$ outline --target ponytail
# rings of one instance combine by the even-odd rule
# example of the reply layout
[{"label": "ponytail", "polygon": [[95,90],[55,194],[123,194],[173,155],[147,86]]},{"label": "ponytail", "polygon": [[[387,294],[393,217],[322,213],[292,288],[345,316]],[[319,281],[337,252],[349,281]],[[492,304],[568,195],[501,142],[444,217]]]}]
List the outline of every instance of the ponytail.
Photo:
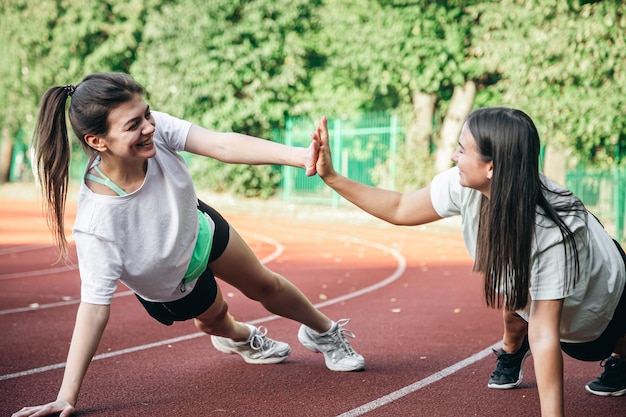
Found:
[{"label": "ponytail", "polygon": [[69,182],[70,146],[65,111],[69,97],[71,97],[68,114],[72,129],[91,161],[98,155],[85,141],[86,134],[105,135],[108,131],[108,117],[111,110],[121,104],[129,101],[136,95],[143,95],[144,88],[128,74],[111,72],[112,73],[95,73],[87,76],[76,86],[70,85],[51,87],[42,98],[34,138],[34,145],[37,176],[42,187],[47,221],[60,252],[60,258],[67,263],[69,259],[64,228],[64,214]]},{"label": "ponytail", "polygon": [[68,136],[65,110],[68,97],[73,93],[73,89],[69,86],[51,87],[42,98],[33,141],[35,153],[36,171],[44,199],[44,207],[47,223],[53,233],[53,238],[60,251],[60,259],[67,263],[69,258],[67,247],[67,242],[64,229],[64,215],[69,179],[70,146]]}]

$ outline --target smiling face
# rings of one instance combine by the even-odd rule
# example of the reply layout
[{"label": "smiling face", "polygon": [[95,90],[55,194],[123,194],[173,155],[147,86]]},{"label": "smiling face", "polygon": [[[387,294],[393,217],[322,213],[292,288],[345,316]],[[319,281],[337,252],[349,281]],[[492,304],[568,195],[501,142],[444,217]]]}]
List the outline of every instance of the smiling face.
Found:
[{"label": "smiling face", "polygon": [[465,187],[476,189],[488,197],[490,196],[491,182],[493,174],[493,161],[484,161],[477,147],[475,139],[466,124],[461,133],[458,147],[450,159],[457,164],[460,174],[460,184]]},{"label": "smiling face", "polygon": [[136,94],[131,100],[123,103],[111,110],[108,117],[108,132],[103,135],[85,135],[85,141],[102,155],[108,159],[133,160],[143,160],[153,157],[156,153],[156,149],[153,143],[153,135],[155,131],[155,122],[148,106],[140,95]]}]

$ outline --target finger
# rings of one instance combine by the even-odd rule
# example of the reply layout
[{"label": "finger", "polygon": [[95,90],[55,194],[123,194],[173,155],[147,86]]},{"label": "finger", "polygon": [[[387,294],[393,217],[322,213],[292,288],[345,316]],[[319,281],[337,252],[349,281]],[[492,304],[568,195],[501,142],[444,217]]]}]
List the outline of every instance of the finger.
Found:
[{"label": "finger", "polygon": [[323,116],[320,121],[320,124],[318,128],[319,134],[320,139],[323,145],[327,145],[328,143],[328,135],[327,120],[326,116]]},{"label": "finger", "polygon": [[23,408],[14,413],[13,413],[11,417],[15,417],[28,416],[33,413],[30,411],[33,410],[37,407],[23,407]]},{"label": "finger", "polygon": [[317,171],[316,166],[319,155],[319,149],[320,147],[312,132],[312,141],[310,145],[307,153],[307,157],[305,162],[306,164],[306,175],[311,176],[315,175]]},{"label": "finger", "polygon": [[75,409],[73,407],[69,407],[65,409],[60,413],[59,417],[69,417],[74,413]]},{"label": "finger", "polygon": [[320,154],[321,145],[315,132],[311,132],[311,142],[307,156],[307,173],[306,171],[307,176],[314,176],[317,172],[317,164]]}]

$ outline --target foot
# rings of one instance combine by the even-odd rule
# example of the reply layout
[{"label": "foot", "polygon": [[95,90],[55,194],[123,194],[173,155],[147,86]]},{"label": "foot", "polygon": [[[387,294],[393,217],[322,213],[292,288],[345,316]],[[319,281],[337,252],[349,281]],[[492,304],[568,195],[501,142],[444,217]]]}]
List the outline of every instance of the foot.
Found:
[{"label": "foot", "polygon": [[217,336],[211,336],[211,340],[213,345],[218,351],[229,354],[235,353],[240,355],[246,363],[259,364],[273,364],[282,362],[287,359],[291,351],[291,347],[286,343],[274,340],[266,336],[267,332],[266,328],[262,326],[258,327],[247,324],[251,332],[249,338],[243,342],[236,342],[231,339]]},{"label": "foot", "polygon": [[298,331],[298,338],[302,345],[313,352],[319,352],[323,353],[327,368],[334,371],[359,371],[364,369],[364,358],[359,354],[354,351],[346,337],[355,338],[355,334],[343,327],[349,322],[349,319],[343,319],[333,323],[331,329],[324,333],[318,333],[303,324]]},{"label": "foot", "polygon": [[615,357],[610,357],[601,362],[601,366],[605,368],[600,376],[594,380],[588,383],[585,387],[587,391],[593,394],[601,396],[620,396],[626,394],[626,361]]},{"label": "foot", "polygon": [[510,389],[516,387],[521,384],[523,377],[523,363],[530,354],[530,349],[528,339],[526,335],[523,342],[519,350],[514,353],[508,353],[501,348],[499,351],[493,350],[497,357],[497,362],[496,367],[491,376],[488,383],[488,388],[499,389]]}]

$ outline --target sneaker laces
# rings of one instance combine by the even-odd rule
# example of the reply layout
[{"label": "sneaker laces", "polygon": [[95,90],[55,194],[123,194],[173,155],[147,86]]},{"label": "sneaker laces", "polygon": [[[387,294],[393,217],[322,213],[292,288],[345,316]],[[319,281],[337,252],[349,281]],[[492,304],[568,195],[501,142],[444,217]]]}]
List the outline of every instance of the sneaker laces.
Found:
[{"label": "sneaker laces", "polygon": [[626,363],[619,358],[613,357],[608,358],[604,359],[600,362],[600,366],[605,369],[599,377],[600,381],[604,381],[616,379],[622,374],[626,374]]},{"label": "sneaker laces", "polygon": [[339,345],[346,354],[350,356],[356,355],[356,353],[346,338],[347,337],[356,338],[356,335],[351,331],[345,328],[344,326],[349,323],[350,319],[341,319],[336,322],[337,324],[337,329],[333,332],[329,334],[329,336],[335,344]]},{"label": "sneaker laces", "polygon": [[252,349],[262,352],[268,350],[273,346],[275,342],[266,336],[267,332],[267,328],[264,326],[258,326],[256,330],[248,343]]},{"label": "sneaker laces", "polygon": [[496,355],[496,368],[493,372],[494,375],[503,375],[501,374],[506,371],[503,370],[511,363],[513,359],[513,355],[501,349],[497,350],[492,348],[493,353]]}]

